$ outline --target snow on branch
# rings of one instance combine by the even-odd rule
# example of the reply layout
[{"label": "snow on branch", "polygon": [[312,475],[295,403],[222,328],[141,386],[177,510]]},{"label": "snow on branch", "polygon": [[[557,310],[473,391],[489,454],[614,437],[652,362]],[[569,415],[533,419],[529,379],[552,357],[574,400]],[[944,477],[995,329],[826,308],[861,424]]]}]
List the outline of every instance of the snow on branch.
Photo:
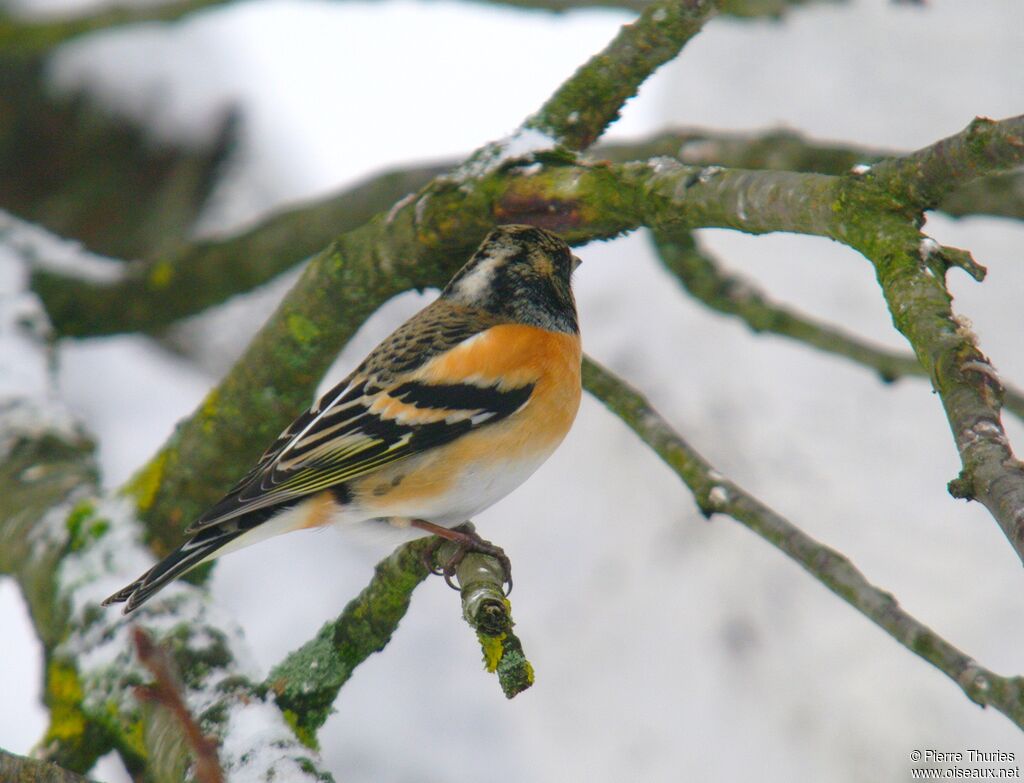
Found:
[{"label": "snow on branch", "polygon": [[122,498],[99,498],[92,449],[54,391],[41,306],[27,290],[28,266],[16,243],[0,244],[0,357],[15,362],[0,391],[0,572],[14,577],[25,596],[36,631],[46,650],[45,696],[52,718],[42,749],[49,759],[79,773],[88,770],[99,756],[116,747],[130,768],[145,765],[155,780],[184,780],[190,763],[180,743],[162,741],[151,728],[155,719],[141,707],[133,688],[146,679],[134,655],[132,633],[142,628],[172,647],[177,663],[188,675],[180,690],[184,705],[202,721],[203,731],[217,736],[228,781],[326,781],[315,754],[296,739],[278,708],[263,700],[252,684],[254,673],[241,644],[241,631],[225,616],[217,615],[202,589],[177,583],[151,608],[130,619],[99,608],[102,597],[152,563],[152,554],[137,541],[141,530],[130,502]]}]

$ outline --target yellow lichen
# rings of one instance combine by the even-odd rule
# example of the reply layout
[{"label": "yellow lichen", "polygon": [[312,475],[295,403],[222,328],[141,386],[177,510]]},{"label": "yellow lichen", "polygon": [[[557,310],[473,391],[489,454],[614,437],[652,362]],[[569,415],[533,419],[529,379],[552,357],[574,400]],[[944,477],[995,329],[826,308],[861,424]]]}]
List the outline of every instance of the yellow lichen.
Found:
[{"label": "yellow lichen", "polygon": [[134,498],[136,502],[138,510],[143,512],[149,509],[153,503],[160,486],[168,455],[167,451],[163,450],[157,456],[135,473],[123,488],[123,493]]},{"label": "yellow lichen", "polygon": [[319,328],[308,318],[298,313],[293,313],[288,315],[287,320],[288,329],[291,335],[297,342],[305,344],[313,341],[319,336],[320,332]]},{"label": "yellow lichen", "polygon": [[485,667],[487,671],[491,673],[495,672],[500,661],[504,653],[504,641],[507,635],[491,636],[478,633],[478,638],[483,652]]},{"label": "yellow lichen", "polygon": [[161,289],[167,287],[173,279],[174,271],[173,265],[167,261],[160,261],[154,265],[149,275],[149,282],[151,287],[155,289]]},{"label": "yellow lichen", "polygon": [[292,729],[297,739],[312,750],[319,750],[319,745],[314,732],[300,722],[298,714],[292,710],[288,709],[283,709],[282,714],[286,722]]},{"label": "yellow lichen", "polygon": [[215,386],[207,395],[204,399],[201,408],[201,414],[204,432],[210,433],[214,428],[214,421],[218,413],[219,389]]},{"label": "yellow lichen", "polygon": [[65,742],[82,738],[86,728],[86,722],[80,708],[83,693],[77,673],[74,668],[58,661],[51,661],[48,667],[46,686],[46,700],[50,708],[50,720],[44,743],[49,740],[57,740]]}]

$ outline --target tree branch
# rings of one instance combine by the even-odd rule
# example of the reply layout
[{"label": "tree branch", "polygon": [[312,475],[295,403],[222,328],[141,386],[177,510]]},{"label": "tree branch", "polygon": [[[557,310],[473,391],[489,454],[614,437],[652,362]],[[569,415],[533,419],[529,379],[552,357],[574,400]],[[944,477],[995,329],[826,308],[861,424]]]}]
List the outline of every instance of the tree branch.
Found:
[{"label": "tree branch", "polygon": [[525,128],[537,130],[556,139],[560,145],[573,150],[587,149],[618,116],[622,107],[656,69],[676,56],[686,42],[699,32],[718,4],[712,0],[656,0],[647,7],[635,23],[622,27],[619,33],[602,52],[592,58],[555,92],[536,114],[524,123]]},{"label": "tree branch", "polygon": [[277,704],[290,717],[299,735],[311,743],[317,731],[327,718],[340,689],[347,682],[355,668],[372,654],[384,649],[408,608],[413,590],[429,575],[423,560],[423,553],[430,540],[424,537],[400,546],[388,557],[378,563],[371,581],[345,608],[338,618],[322,626],[316,637],[291,653],[271,670],[263,686],[272,693]]},{"label": "tree branch", "polygon": [[822,584],[881,628],[899,643],[944,673],[975,703],[992,707],[1005,715],[1020,728],[1024,729],[1024,681],[1019,677],[1002,677],[985,668],[902,609],[892,595],[872,585],[844,555],[818,542],[713,469],[700,454],[681,438],[641,395],[605,369],[588,359],[584,364],[584,386],[639,436],[685,482],[704,516],[720,513],[728,515],[797,562]]},{"label": "tree branch", "polygon": [[[488,672],[497,674],[503,693],[510,699],[532,686],[534,681],[534,669],[524,654],[522,643],[512,630],[514,623],[511,614],[511,605],[504,591],[506,576],[504,569],[496,558],[479,553],[468,553],[458,566],[457,577],[461,590],[463,617],[476,632],[481,647],[485,667]],[[437,562],[443,565],[454,553],[458,546],[447,541],[437,552]]]},{"label": "tree branch", "polygon": [[184,245],[166,254],[147,254],[147,259],[127,264],[120,277],[111,281],[91,281],[69,276],[44,265],[33,271],[32,287],[42,299],[57,331],[64,336],[86,336],[134,331],[157,332],[175,321],[198,312],[265,283],[322,249],[339,233],[354,230],[402,198],[449,169],[448,165],[428,165],[376,175],[335,196],[316,203],[302,204],[275,215],[249,231],[227,239]]},{"label": "tree branch", "polygon": [[[739,317],[756,333],[765,332],[791,338],[830,354],[841,356],[876,371],[884,382],[889,383],[906,376],[928,378],[928,373],[912,354],[883,349],[825,323],[817,321],[769,300],[753,282],[734,274],[723,271],[712,257],[700,248],[690,232],[676,232],[671,237],[655,231],[653,238],[658,255],[665,266],[692,296],[718,312]],[[1024,393],[1006,386],[1005,402],[1006,408],[1024,420]]]},{"label": "tree branch", "polygon": [[85,244],[91,251],[122,258],[165,254],[186,240],[216,178],[217,172],[235,142],[237,121],[227,110],[205,140],[176,145],[156,142],[146,130],[103,108],[84,93],[56,95],[47,79],[44,59],[11,60],[0,43],[0,104],[4,118],[0,141],[0,208]]},{"label": "tree branch", "polygon": [[[986,125],[980,136],[975,123],[964,132],[909,156],[912,166],[878,164],[881,174],[865,173],[842,178],[784,172],[752,172],[707,168],[697,173],[673,160],[661,159],[643,168],[630,163],[622,167],[643,182],[649,182],[646,191],[654,200],[655,219],[648,224],[666,231],[684,230],[696,226],[731,227],[752,233],[785,230],[831,237],[859,251],[873,263],[896,327],[908,339],[943,403],[963,465],[962,475],[949,486],[953,495],[981,501],[998,522],[1020,558],[1024,561],[1024,467],[1014,457],[1000,420],[1003,387],[987,358],[980,352],[974,336],[953,314],[943,276],[950,265],[959,265],[977,277],[983,272],[966,253],[941,246],[917,231],[926,203],[907,203],[901,198],[924,198],[926,173],[941,169],[966,181],[1004,166],[1013,167],[1024,161],[1024,144],[1018,143],[1022,117]],[[953,151],[962,150],[969,157],[957,166]],[[893,182],[896,192],[878,189]],[[929,150],[941,161],[931,161]]]},{"label": "tree branch", "polygon": [[[130,331],[157,332],[175,322],[265,283],[327,245],[339,233],[353,230],[458,163],[450,162],[398,170],[371,177],[330,198],[281,212],[251,230],[224,240],[188,245],[126,265],[119,277],[107,281],[82,279],[42,264],[33,274],[33,289],[42,297],[52,322],[61,336],[86,336]],[[762,134],[725,134],[699,130],[679,130],[632,142],[601,145],[593,149],[594,158],[622,163],[658,156],[677,157],[682,163],[844,175],[855,165],[878,162],[888,156],[881,151],[815,143],[787,130]],[[952,216],[983,214],[1024,219],[1024,173],[993,174],[958,188],[942,200],[939,209]],[[1016,407],[1021,400],[1008,394],[1008,407]],[[888,366],[893,362],[879,357],[878,362]]]},{"label": "tree branch", "polygon": [[[810,173],[846,175],[856,168],[903,158],[900,152],[809,140],[800,134],[789,130],[775,130],[757,133],[733,133],[696,129],[680,129],[663,132],[649,139],[633,142],[602,145],[594,152],[603,158],[619,163],[660,156],[676,158],[683,164],[703,166],[714,165],[733,168],[782,170]],[[938,195],[934,208],[953,217],[980,215],[1024,219],[1024,172],[998,170],[974,180],[952,178],[946,182],[947,191]],[[930,175],[936,179],[941,173],[933,170]]]},{"label": "tree branch", "polygon": [[139,662],[148,670],[155,680],[153,685],[135,686],[135,696],[141,701],[158,705],[169,712],[172,719],[177,723],[195,763],[194,773],[197,783],[224,783],[224,775],[217,754],[217,741],[205,735],[188,708],[181,692],[180,676],[169,653],[156,644],[148,633],[139,626],[132,628],[132,639]]},{"label": "tree branch", "polygon": [[[313,745],[316,733],[329,715],[338,693],[358,665],[371,655],[384,649],[407,611],[413,590],[429,575],[423,560],[426,550],[432,543],[432,538],[420,538],[400,546],[389,556],[377,564],[372,580],[345,608],[338,618],[325,624],[313,639],[291,653],[272,669],[262,687],[271,693],[279,706],[290,718],[300,737]],[[511,608],[503,592],[504,572],[497,560],[489,556],[475,553],[466,556],[458,568],[457,577],[461,586],[463,616],[476,631],[482,647],[487,671],[498,673],[500,685],[510,699],[533,683],[533,669],[523,655],[521,644],[512,632]],[[435,552],[435,561],[442,565],[453,553],[447,543]]]},{"label": "tree branch", "polygon": [[1024,115],[996,122],[987,118],[976,118],[966,130],[906,156],[891,158],[873,167],[870,173],[879,187],[891,194],[906,206],[921,209],[932,209],[962,184],[970,182],[989,174],[1008,171],[1020,165],[1024,157]]}]

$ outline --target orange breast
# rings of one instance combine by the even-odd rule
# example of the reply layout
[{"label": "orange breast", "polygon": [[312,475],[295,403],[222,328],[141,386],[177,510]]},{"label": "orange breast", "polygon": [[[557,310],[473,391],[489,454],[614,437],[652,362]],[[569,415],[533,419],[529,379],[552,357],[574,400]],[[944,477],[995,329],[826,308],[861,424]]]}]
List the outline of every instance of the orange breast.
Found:
[{"label": "orange breast", "polygon": [[552,439],[560,442],[571,425],[579,405],[581,394],[581,344],[578,336],[519,324],[507,324],[493,327],[449,352],[427,363],[415,374],[416,378],[435,383],[473,382],[482,385],[497,385],[501,388],[512,388],[532,383],[534,390],[524,410],[496,426],[524,430],[540,445]]},{"label": "orange breast", "polygon": [[[510,388],[534,383],[534,390],[524,408],[498,423],[483,427],[435,450],[381,470],[356,490],[383,515],[390,513],[416,515],[410,508],[440,493],[452,492],[463,495],[479,477],[501,469],[502,462],[524,467],[524,477],[549,456],[569,431],[581,399],[581,347],[579,337],[523,325],[501,325],[492,328],[421,367],[412,377],[438,384],[468,382]],[[387,488],[385,482],[401,476],[395,487]],[[371,501],[371,484],[381,494]]]}]

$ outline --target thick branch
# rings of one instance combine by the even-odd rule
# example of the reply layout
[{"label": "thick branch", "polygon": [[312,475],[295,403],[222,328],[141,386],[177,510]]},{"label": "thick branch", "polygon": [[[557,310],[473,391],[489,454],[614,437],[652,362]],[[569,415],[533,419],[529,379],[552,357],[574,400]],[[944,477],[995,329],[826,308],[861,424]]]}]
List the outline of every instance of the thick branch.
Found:
[{"label": "thick branch", "polygon": [[224,301],[231,296],[258,287],[325,247],[336,234],[357,228],[407,194],[417,190],[450,167],[433,165],[385,173],[368,179],[330,199],[302,205],[276,215],[251,230],[229,239],[186,245],[163,256],[155,255],[127,266],[120,279],[107,283],[70,277],[43,266],[33,274],[33,288],[45,302],[48,313],[59,333],[68,336],[98,335],[131,331],[155,332],[184,317]]},{"label": "thick branch", "polygon": [[[184,246],[163,256],[151,256],[126,266],[119,278],[105,282],[82,279],[43,265],[33,275],[33,287],[42,298],[58,333],[70,337],[136,331],[157,332],[176,320],[198,312],[269,281],[329,243],[340,232],[352,230],[457,164],[452,161],[442,164],[398,170],[370,178],[328,199],[282,212],[249,231],[227,239]],[[724,134],[698,130],[662,133],[650,139],[594,147],[594,157],[622,163],[655,156],[672,156],[689,165],[782,170],[843,175],[856,164],[875,163],[887,156],[879,151],[815,143],[787,130],[762,134]],[[1024,218],[1024,173],[1005,173],[986,177],[954,190],[940,203],[940,209],[953,217],[980,214]],[[1022,402],[1008,394],[1008,405]],[[584,193],[587,200],[595,200],[597,193]],[[877,367],[884,375],[892,368]],[[879,364],[892,364],[880,357]]]},{"label": "thick branch", "polygon": [[1007,171],[1021,165],[1024,160],[1024,114],[997,122],[986,118],[976,118],[966,130],[904,157],[892,158],[872,168],[871,175],[878,185],[907,206],[922,209],[933,209],[945,197],[959,187],[989,174]]},{"label": "thick branch", "polygon": [[0,109],[4,122],[0,135],[0,207],[63,235],[81,241],[94,252],[125,258],[164,254],[186,240],[214,182],[217,170],[235,141],[236,122],[225,118],[204,142],[176,145],[158,143],[140,127],[102,108],[86,94],[56,95],[46,76],[46,63],[40,58],[10,62],[0,46]]},{"label": "thick branch", "polygon": [[902,609],[892,595],[872,585],[844,555],[818,542],[717,472],[657,414],[640,394],[593,361],[587,360],[584,365],[584,385],[587,390],[601,401],[659,455],[690,489],[701,511],[707,516],[721,512],[735,519],[804,567],[817,580],[885,631],[899,643],[933,665],[956,683],[971,700],[983,706],[990,706],[1004,714],[1019,727],[1024,728],[1024,680],[1018,677],[1002,677],[985,668]]},{"label": "thick branch", "polygon": [[[633,142],[602,145],[595,150],[595,155],[620,163],[660,156],[676,158],[682,163],[690,165],[779,170],[836,175],[844,175],[859,167],[900,159],[902,153],[852,145],[816,142],[788,129],[754,133],[733,133],[694,129],[680,129],[663,132],[649,139]],[[952,179],[945,183],[947,189],[933,207],[951,216],[986,215],[1024,219],[1024,172],[997,170],[990,175],[971,181]]]},{"label": "thick branch", "polygon": [[964,467],[959,477],[949,484],[953,496],[978,500],[990,511],[1022,560],[1024,560],[1024,466],[1015,458],[1000,418],[1004,388],[988,358],[981,352],[974,334],[951,310],[951,298],[941,276],[936,276],[929,267],[930,243],[935,246],[935,254],[949,252],[900,222],[880,231],[880,220],[871,227],[863,225],[862,242],[857,248],[873,261],[895,325],[912,345],[941,400]]}]

